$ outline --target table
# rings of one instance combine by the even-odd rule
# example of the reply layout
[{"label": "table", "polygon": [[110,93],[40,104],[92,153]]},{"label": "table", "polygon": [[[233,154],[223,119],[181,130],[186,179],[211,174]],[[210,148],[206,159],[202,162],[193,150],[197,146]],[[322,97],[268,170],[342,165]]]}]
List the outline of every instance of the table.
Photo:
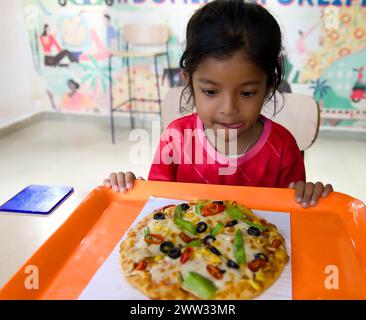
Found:
[{"label": "table", "polygon": [[77,190],[72,194],[63,202],[49,215],[44,216],[40,215],[34,215],[0,212],[0,267],[0,289],[9,279],[40,247],[67,219],[87,195],[88,191]]}]

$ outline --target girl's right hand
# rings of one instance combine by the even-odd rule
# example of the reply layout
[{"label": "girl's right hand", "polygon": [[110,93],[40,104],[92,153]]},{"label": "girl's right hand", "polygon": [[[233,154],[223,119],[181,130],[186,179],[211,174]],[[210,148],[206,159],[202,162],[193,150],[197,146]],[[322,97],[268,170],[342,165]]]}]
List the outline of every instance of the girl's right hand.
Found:
[{"label": "girl's right hand", "polygon": [[[111,188],[116,192],[125,192],[133,188],[134,181],[136,178],[135,174],[131,172],[127,172],[125,173],[123,172],[115,173],[114,172],[109,175],[109,179],[105,179],[102,184],[107,187]],[[144,180],[140,175],[137,179],[138,180]]]}]

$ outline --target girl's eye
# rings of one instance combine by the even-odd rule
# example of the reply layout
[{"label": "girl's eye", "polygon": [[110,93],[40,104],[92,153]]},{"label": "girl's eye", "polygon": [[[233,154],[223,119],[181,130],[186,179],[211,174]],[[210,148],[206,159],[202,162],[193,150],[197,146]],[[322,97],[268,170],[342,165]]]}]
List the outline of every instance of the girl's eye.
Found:
[{"label": "girl's eye", "polygon": [[255,95],[255,92],[246,92],[242,91],[240,94],[241,96],[246,97],[246,98],[251,97]]},{"label": "girl's eye", "polygon": [[202,89],[201,91],[206,95],[210,97],[214,96],[217,92],[216,90],[206,90]]}]

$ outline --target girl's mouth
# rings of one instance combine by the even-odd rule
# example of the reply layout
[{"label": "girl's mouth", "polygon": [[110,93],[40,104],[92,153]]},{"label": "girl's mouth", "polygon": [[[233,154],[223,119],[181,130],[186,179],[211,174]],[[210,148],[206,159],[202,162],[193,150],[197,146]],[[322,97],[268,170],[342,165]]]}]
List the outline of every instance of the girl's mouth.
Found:
[{"label": "girl's mouth", "polygon": [[226,128],[231,129],[238,129],[244,126],[244,123],[240,122],[236,122],[238,123],[217,123],[220,125]]}]

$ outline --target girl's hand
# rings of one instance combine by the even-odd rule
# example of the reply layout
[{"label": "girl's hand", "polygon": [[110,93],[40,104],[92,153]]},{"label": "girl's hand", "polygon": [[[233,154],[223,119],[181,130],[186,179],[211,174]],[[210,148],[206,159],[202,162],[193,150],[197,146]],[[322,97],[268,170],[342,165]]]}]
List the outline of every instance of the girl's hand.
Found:
[{"label": "girl's hand", "polygon": [[[107,187],[111,188],[116,192],[125,192],[131,189],[132,189],[134,180],[136,180],[136,178],[135,174],[131,172],[127,172],[125,173],[123,172],[115,173],[114,172],[109,175],[109,179],[105,179],[102,184]],[[137,179],[140,180],[144,180],[140,175]]]},{"label": "girl's hand", "polygon": [[314,184],[310,182],[306,183],[302,181],[295,182],[291,182],[288,187],[289,188],[295,189],[296,200],[297,204],[301,202],[301,206],[306,209],[309,205],[312,206],[316,206],[320,197],[324,198],[328,196],[333,190],[332,185],[328,184],[324,186],[322,182],[317,182]]}]

